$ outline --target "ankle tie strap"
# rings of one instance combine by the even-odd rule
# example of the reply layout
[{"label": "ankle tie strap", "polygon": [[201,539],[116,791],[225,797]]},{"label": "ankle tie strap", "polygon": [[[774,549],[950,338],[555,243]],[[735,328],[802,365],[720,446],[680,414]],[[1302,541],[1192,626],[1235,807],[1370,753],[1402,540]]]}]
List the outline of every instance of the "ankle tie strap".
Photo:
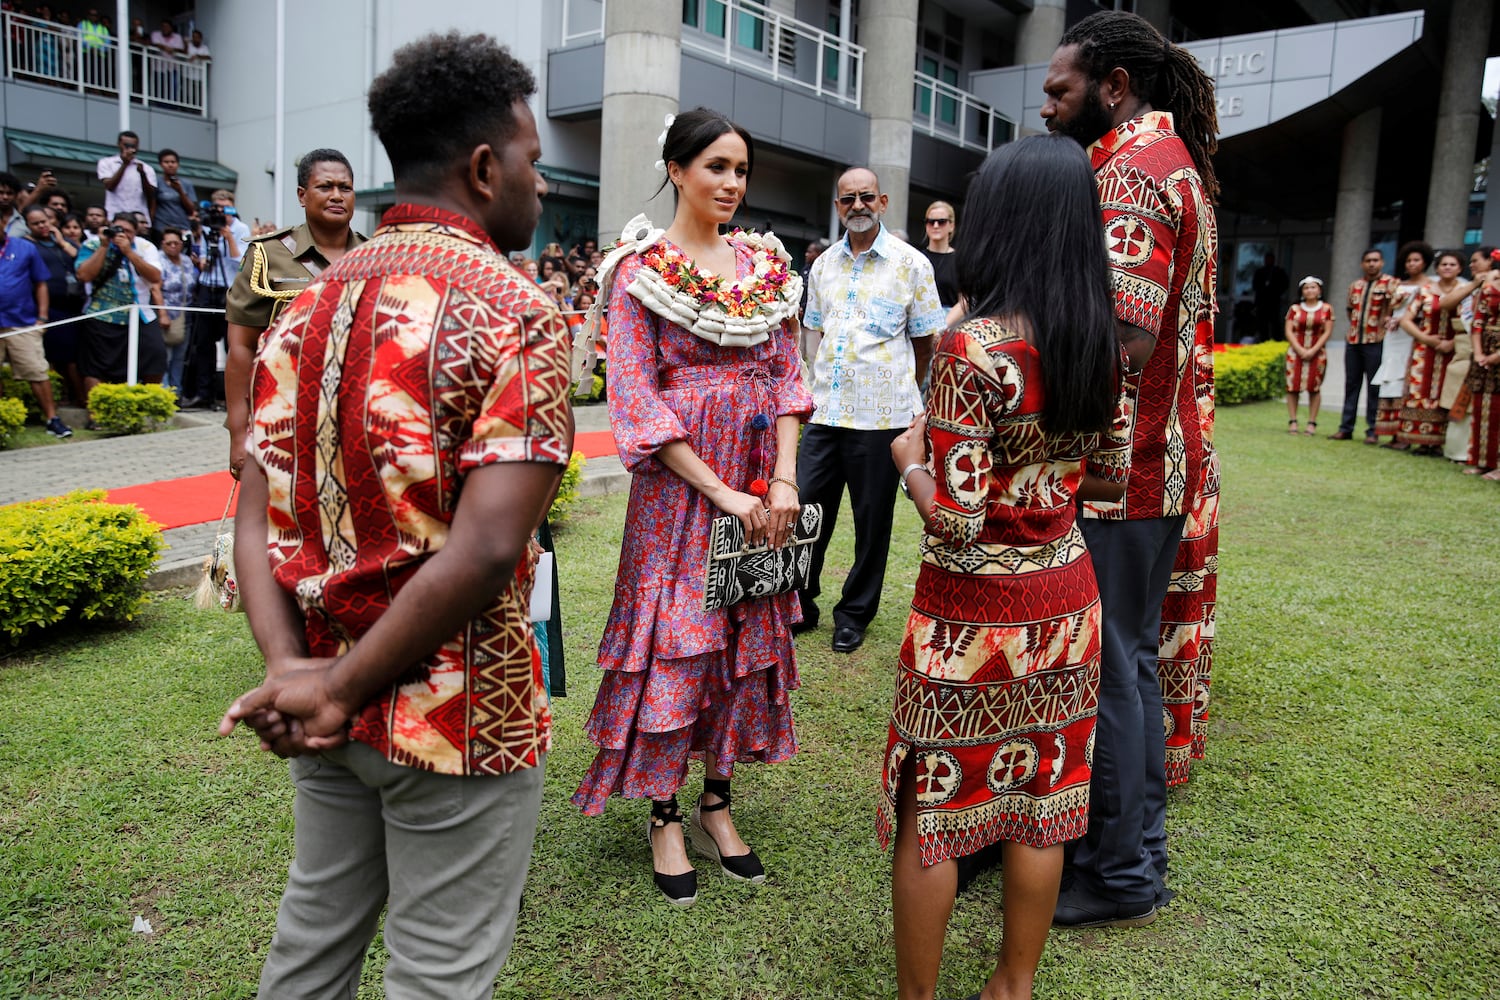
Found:
[{"label": "ankle tie strap", "polygon": [[732,802],[731,785],[730,780],[707,778],[704,783],[704,795],[713,794],[720,798],[719,802],[711,805],[703,803],[701,796],[698,807],[701,812],[713,812],[729,808]]},{"label": "ankle tie strap", "polygon": [[670,823],[682,824],[683,820],[681,811],[675,795],[669,799],[660,801],[652,800],[651,815],[651,822],[654,827],[661,828]]}]

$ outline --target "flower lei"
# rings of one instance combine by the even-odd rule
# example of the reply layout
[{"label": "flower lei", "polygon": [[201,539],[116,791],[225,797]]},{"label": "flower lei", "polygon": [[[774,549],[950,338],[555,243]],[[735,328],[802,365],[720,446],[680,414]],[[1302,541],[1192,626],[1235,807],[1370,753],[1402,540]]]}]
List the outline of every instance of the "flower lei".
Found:
[{"label": "flower lei", "polygon": [[752,248],[752,272],[744,278],[728,281],[722,276],[704,274],[680,248],[665,242],[658,242],[641,255],[642,262],[657,272],[668,287],[694,300],[703,307],[717,307],[728,316],[746,319],[762,314],[782,314],[787,298],[784,291],[792,277],[788,261],[757,240],[737,228],[730,236]]}]

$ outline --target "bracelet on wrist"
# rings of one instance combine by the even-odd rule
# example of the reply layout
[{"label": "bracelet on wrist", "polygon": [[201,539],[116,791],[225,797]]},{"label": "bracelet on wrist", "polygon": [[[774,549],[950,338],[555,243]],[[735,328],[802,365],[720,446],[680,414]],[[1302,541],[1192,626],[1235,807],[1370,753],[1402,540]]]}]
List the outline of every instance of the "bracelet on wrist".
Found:
[{"label": "bracelet on wrist", "polygon": [[800,495],[800,488],[796,482],[786,478],[777,476],[769,477],[768,482],[773,484],[778,483],[788,486]]}]

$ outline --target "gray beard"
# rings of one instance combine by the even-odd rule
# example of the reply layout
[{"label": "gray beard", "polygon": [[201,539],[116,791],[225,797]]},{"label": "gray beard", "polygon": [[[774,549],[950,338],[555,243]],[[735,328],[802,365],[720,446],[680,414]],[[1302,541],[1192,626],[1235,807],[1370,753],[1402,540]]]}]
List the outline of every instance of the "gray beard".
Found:
[{"label": "gray beard", "polygon": [[851,215],[845,223],[846,227],[850,232],[859,233],[866,233],[878,224],[878,218],[873,216],[859,215]]}]

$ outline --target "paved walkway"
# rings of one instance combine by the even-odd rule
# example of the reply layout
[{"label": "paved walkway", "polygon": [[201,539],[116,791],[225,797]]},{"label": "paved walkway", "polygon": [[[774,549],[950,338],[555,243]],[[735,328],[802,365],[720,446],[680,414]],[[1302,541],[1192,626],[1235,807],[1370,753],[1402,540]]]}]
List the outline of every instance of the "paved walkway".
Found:
[{"label": "paved walkway", "polygon": [[[0,505],[58,495],[77,489],[113,489],[221,471],[227,464],[228,436],[219,413],[187,412],[175,417],[177,429],[149,434],[83,441],[71,440],[53,445],[0,452]],[[211,552],[218,521],[165,530],[166,547],[147,586],[161,588],[195,584],[204,558]],[[626,489],[630,480],[617,456],[589,458],[580,486],[581,496],[594,496]],[[575,408],[577,431],[608,431],[607,407],[597,405]],[[74,428],[84,424],[83,411],[63,409],[61,414]]]}]

